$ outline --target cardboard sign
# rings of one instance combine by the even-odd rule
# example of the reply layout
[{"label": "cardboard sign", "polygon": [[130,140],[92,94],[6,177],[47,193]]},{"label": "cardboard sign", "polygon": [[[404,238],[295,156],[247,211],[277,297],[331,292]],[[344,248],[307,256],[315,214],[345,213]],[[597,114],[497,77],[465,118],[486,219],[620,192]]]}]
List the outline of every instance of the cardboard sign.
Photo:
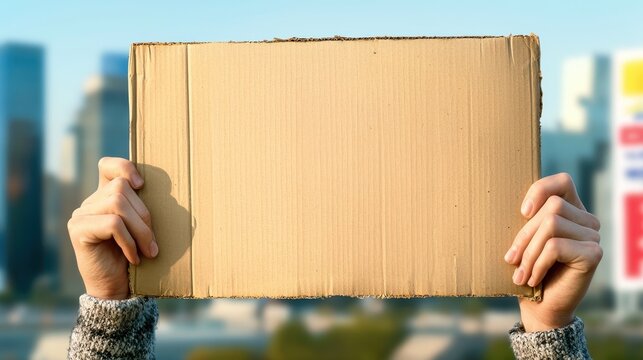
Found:
[{"label": "cardboard sign", "polygon": [[131,154],[146,183],[139,195],[151,211],[154,231],[160,248],[159,257],[130,268],[132,294],[175,297],[320,297],[337,295],[390,297],[540,295],[540,289],[514,286],[511,279],[513,269],[502,257],[525,222],[518,210],[529,185],[539,178],[539,122],[541,101],[538,38],[533,36],[432,38],[291,39],[261,42],[133,44],[130,55]]}]

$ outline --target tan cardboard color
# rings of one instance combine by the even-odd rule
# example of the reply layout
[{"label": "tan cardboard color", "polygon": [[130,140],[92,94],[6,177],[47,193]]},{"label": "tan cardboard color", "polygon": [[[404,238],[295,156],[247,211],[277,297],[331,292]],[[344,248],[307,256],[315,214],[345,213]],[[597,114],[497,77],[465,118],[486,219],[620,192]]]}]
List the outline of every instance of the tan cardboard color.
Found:
[{"label": "tan cardboard color", "polygon": [[538,298],[541,288],[517,287],[511,281],[512,268],[502,258],[524,221],[518,210],[529,185],[539,178],[539,122],[541,102],[538,37],[534,36],[431,38],[290,39],[267,42],[134,44],[130,53],[131,156],[146,182],[139,195],[150,210],[160,251],[157,258],[129,268],[132,294],[172,297],[320,297],[336,295],[389,297],[514,295]]}]

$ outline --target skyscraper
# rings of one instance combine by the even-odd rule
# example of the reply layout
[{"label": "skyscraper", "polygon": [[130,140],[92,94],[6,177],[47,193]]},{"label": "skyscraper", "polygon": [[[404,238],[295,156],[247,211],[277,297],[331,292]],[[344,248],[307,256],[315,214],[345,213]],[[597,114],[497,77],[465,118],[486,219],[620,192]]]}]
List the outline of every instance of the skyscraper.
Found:
[{"label": "skyscraper", "polygon": [[593,180],[593,175],[604,167],[607,160],[607,150],[609,139],[609,131],[611,62],[608,56],[599,55],[570,58],[565,60],[563,64],[560,123],[556,132],[542,131],[542,164],[543,176],[563,171],[570,173],[575,180],[578,192],[588,209],[593,210],[594,206],[592,202]]},{"label": "skyscraper", "polygon": [[9,287],[17,294],[23,296],[29,292],[34,281],[42,269],[43,240],[42,207],[42,154],[44,99],[44,50],[40,46],[12,43],[0,46],[0,246],[0,254],[6,254],[0,262],[6,269]]},{"label": "skyscraper", "polygon": [[85,89],[85,99],[78,118],[78,141],[77,145],[78,157],[77,164],[82,199],[94,192],[98,182],[97,162],[102,157],[107,156],[127,158],[129,149],[129,109],[128,104],[127,55],[113,54],[105,54],[101,60],[101,73],[88,79]]},{"label": "skyscraper", "polygon": [[563,62],[560,122],[562,130],[572,133],[583,133],[591,136],[601,141],[607,141],[609,137],[608,121],[610,110],[610,102],[611,62],[609,57],[604,55],[594,55],[569,58]]}]

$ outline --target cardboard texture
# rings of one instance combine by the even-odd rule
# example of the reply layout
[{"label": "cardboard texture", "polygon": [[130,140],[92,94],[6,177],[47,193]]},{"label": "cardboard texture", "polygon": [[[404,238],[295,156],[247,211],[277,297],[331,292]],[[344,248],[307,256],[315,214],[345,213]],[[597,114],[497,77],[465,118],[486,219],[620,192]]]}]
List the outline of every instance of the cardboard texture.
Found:
[{"label": "cardboard texture", "polygon": [[145,188],[138,193],[150,210],[160,251],[158,258],[130,268],[132,294],[172,297],[320,297],[336,295],[392,297],[514,295],[538,298],[541,289],[515,286],[510,279],[514,268],[503,261],[503,255],[525,221],[518,210],[529,185],[539,178],[539,122],[541,102],[538,37],[530,36],[451,38],[342,38],[230,43],[144,43],[131,46],[130,60],[131,156],[145,180]]}]

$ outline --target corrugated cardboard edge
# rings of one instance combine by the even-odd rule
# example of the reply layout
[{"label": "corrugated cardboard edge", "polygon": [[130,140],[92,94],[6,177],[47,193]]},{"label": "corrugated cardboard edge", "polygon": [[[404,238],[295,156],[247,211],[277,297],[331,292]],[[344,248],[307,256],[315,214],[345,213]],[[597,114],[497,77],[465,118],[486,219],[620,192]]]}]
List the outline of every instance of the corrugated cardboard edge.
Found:
[{"label": "corrugated cardboard edge", "polygon": [[[129,51],[128,74],[128,90],[129,112],[129,155],[130,161],[136,165],[137,163],[137,135],[136,127],[137,121],[136,105],[137,101],[136,96],[136,63],[134,45],[132,45]],[[136,290],[136,273],[137,267],[130,264],[128,268],[130,294],[136,295],[135,288]]]},{"label": "corrugated cardboard edge", "polygon": [[[131,292],[131,296],[145,296],[166,299],[198,299],[196,300],[221,298],[230,299],[278,299],[289,300],[312,299],[322,299],[339,297],[363,299],[369,298],[382,299],[414,299],[437,298],[489,298],[512,297],[519,297],[526,298],[532,301],[542,301],[539,295],[532,297],[507,293],[501,293],[483,296],[475,294],[443,295],[434,295],[430,294],[420,295],[383,295],[361,294],[338,294],[328,295],[308,296],[304,295],[300,296],[276,296],[272,295],[268,296],[228,296],[222,297],[202,296],[185,296],[163,295],[148,295]],[[534,293],[539,294],[535,287]]]},{"label": "corrugated cardboard edge", "polygon": [[[532,96],[532,117],[536,116],[532,121],[532,143],[535,153],[540,154],[541,147],[540,138],[540,119],[542,111],[542,92],[541,83],[542,75],[540,69],[540,43],[539,38],[535,33],[528,35],[490,36],[446,36],[442,37],[428,36],[383,36],[361,37],[346,37],[340,36],[316,38],[301,38],[295,37],[284,39],[276,38],[272,40],[219,42],[223,43],[263,43],[341,41],[396,40],[410,40],[433,39],[437,40],[462,39],[506,38],[510,40],[514,38],[526,39],[529,43],[530,54],[533,60],[530,64],[536,64],[536,68],[530,66],[530,73]],[[130,160],[137,165],[137,150],[136,127],[137,122],[136,103],[136,61],[134,47],[141,45],[171,45],[202,44],[210,42],[140,42],[131,44],[129,54],[128,85],[129,111],[130,115],[129,144]],[[484,297],[498,297],[511,296],[526,297],[533,301],[541,301],[543,294],[542,283],[532,288],[531,296],[523,296],[512,294],[492,294]],[[395,296],[385,295],[379,296],[352,294],[348,295],[338,295],[332,296],[347,296],[356,298],[365,297],[372,297],[386,299],[441,297],[446,296],[432,295]],[[136,266],[130,265],[128,270],[130,291],[131,295],[136,295]],[[278,299],[299,299],[322,298],[331,296],[286,296],[282,297],[270,297]],[[537,180],[541,175],[541,165],[540,156],[537,156],[534,165]],[[478,297],[474,294],[465,295],[460,294],[456,297]],[[241,299],[258,297],[248,296],[250,297],[228,297]],[[533,80],[537,80],[538,88],[534,87]],[[198,297],[191,296],[183,298],[189,299]],[[164,299],[167,296],[156,296]],[[166,298],[177,298],[171,295]]]},{"label": "corrugated cardboard edge", "polygon": [[[532,143],[535,147],[534,152],[540,156],[536,156],[536,175],[534,181],[540,178],[542,171],[540,155],[541,151],[541,122],[540,122],[542,111],[542,76],[540,64],[540,43],[539,38],[536,34],[532,33],[529,35],[530,45],[530,52],[533,60],[529,64],[535,64],[537,68],[530,65],[532,87],[532,91],[536,90],[537,94],[532,94],[532,103],[537,107],[537,113],[533,114],[533,109],[531,115],[535,117],[532,122],[533,126]],[[543,289],[542,282],[535,287],[532,288],[532,295],[529,300],[536,301],[541,301],[543,297]],[[538,85],[536,89],[532,81],[536,81]]]}]

